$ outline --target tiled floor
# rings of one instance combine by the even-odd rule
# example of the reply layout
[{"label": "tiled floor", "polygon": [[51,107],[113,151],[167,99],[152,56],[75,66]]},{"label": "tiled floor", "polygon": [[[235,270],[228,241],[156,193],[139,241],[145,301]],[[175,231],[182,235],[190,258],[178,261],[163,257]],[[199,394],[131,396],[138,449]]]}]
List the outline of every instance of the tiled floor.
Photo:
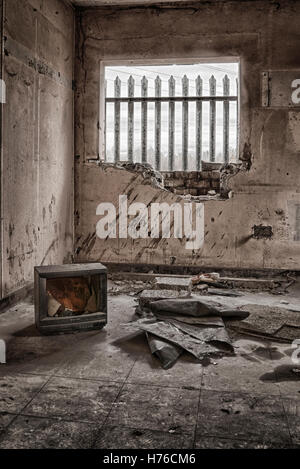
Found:
[{"label": "tiled floor", "polygon": [[131,319],[134,313],[134,298],[125,295],[112,297],[110,301],[109,325],[103,331],[47,337],[42,337],[35,331],[32,305],[21,304],[0,316],[1,337],[8,342],[8,365],[0,365],[0,448],[123,448],[274,448],[300,447],[300,376],[291,360],[292,348],[287,344],[279,344],[243,337],[235,339],[236,356],[199,364],[189,355],[183,355],[171,370],[163,371],[156,359],[152,358],[143,334],[129,337],[121,325]]}]

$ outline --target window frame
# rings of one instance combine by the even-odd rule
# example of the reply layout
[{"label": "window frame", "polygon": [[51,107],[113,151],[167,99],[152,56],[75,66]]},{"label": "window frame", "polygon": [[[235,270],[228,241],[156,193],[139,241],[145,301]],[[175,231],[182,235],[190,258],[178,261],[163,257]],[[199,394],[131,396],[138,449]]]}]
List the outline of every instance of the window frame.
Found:
[{"label": "window frame", "polygon": [[[238,112],[237,145],[237,153],[239,156],[239,149],[241,130],[241,122],[240,118],[241,114],[241,56],[229,56],[181,58],[139,59],[110,59],[100,60],[100,79],[99,102],[99,135],[98,148],[100,161],[104,163],[106,162],[106,145],[105,122],[106,115],[105,98],[105,67],[122,66],[147,66],[180,65],[211,64],[216,63],[238,63],[238,80],[239,86],[237,92],[238,102],[237,100]],[[115,164],[113,161],[111,164]]]}]

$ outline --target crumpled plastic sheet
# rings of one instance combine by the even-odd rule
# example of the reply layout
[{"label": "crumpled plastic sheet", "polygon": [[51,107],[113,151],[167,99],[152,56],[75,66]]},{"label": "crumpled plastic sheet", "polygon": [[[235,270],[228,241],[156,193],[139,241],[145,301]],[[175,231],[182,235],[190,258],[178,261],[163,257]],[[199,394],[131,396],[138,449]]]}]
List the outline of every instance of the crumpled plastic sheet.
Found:
[{"label": "crumpled plastic sheet", "polygon": [[151,353],[157,356],[165,369],[170,368],[176,361],[184,349],[197,358],[201,360],[209,356],[218,356],[226,354],[232,354],[234,350],[223,321],[223,318],[242,319],[248,317],[248,312],[235,309],[232,310],[225,307],[220,303],[215,301],[199,298],[186,298],[184,299],[165,299],[154,301],[149,303],[147,316],[136,321],[126,324],[126,326],[134,330],[140,330],[146,333]]},{"label": "crumpled plastic sheet", "polygon": [[[128,326],[140,329],[178,346],[191,353],[192,355],[201,360],[207,356],[223,354],[225,352],[212,343],[207,342],[203,339],[193,337],[187,333],[183,332],[180,328],[169,322],[165,321],[161,321],[153,322],[153,320],[148,320],[142,319],[128,324]],[[216,330],[220,328],[215,328]]]},{"label": "crumpled plastic sheet", "polygon": [[185,316],[165,313],[161,314],[156,312],[154,313],[157,318],[157,319],[170,321],[168,320],[176,320],[187,324],[196,325],[219,327],[224,327],[224,323],[222,318],[220,317],[215,316],[199,317]]},{"label": "crumpled plastic sheet", "polygon": [[223,327],[210,327],[196,326],[183,323],[176,320],[171,320],[167,322],[169,322],[179,329],[183,332],[195,338],[208,343],[216,346],[216,347],[229,352],[233,352],[234,350],[231,341],[223,323]]},{"label": "crumpled plastic sheet", "polygon": [[151,353],[157,356],[161,363],[163,368],[167,370],[173,366],[176,362],[178,358],[182,355],[183,349],[176,345],[161,339],[147,332],[146,331],[146,335]]}]

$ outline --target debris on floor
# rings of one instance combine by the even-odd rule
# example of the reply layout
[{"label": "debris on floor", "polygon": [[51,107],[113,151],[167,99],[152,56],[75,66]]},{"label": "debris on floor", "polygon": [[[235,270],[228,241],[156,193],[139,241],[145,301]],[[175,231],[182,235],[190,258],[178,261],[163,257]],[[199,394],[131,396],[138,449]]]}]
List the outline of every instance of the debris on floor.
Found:
[{"label": "debris on floor", "polygon": [[154,314],[157,312],[161,314],[165,313],[178,314],[188,316],[202,317],[205,316],[214,316],[243,319],[248,316],[248,312],[235,308],[228,308],[220,303],[204,297],[199,298],[193,297],[194,298],[180,299],[166,299],[153,302],[149,304],[149,307]]},{"label": "debris on floor", "polygon": [[126,294],[134,296],[135,295],[143,291],[148,285],[149,289],[151,287],[151,283],[146,281],[132,280],[128,279],[130,280],[123,279],[125,280],[119,280],[109,279],[108,282],[108,294],[113,296],[115,295]]},{"label": "debris on floor", "polygon": [[165,369],[173,366],[184,350],[201,360],[213,356],[220,356],[234,353],[234,349],[225,327],[222,317],[240,319],[247,317],[247,312],[228,308],[220,303],[204,297],[196,298],[188,296],[184,298],[169,297],[172,290],[167,291],[167,298],[163,298],[158,289],[153,296],[148,291],[141,293],[138,311],[142,318],[124,325],[131,330],[140,330],[146,333],[151,353],[157,356]]},{"label": "debris on floor", "polygon": [[266,278],[228,278],[224,277],[220,279],[221,283],[228,288],[238,288],[243,290],[266,291],[270,291],[275,290],[286,284],[279,280],[272,279]]},{"label": "debris on floor", "polygon": [[150,333],[146,332],[146,335],[150,349],[152,354],[157,356],[157,358],[161,361],[163,369],[168,369],[172,367],[183,352],[182,348],[176,345],[159,338],[155,336]]},{"label": "debris on floor", "polygon": [[287,285],[287,281],[283,281],[282,279],[264,278],[254,278],[244,277],[240,278],[236,277],[223,277],[218,273],[200,273],[200,274],[191,278],[191,282],[193,286],[197,289],[204,284],[211,287],[227,289],[231,289],[238,288],[244,290],[258,290],[262,291],[273,290],[283,286],[285,289]]},{"label": "debris on floor", "polygon": [[164,370],[172,367],[185,350],[201,361],[206,358],[234,354],[231,338],[234,334],[251,335],[281,341],[292,341],[300,336],[300,313],[288,310],[289,302],[280,301],[287,306],[279,307],[271,307],[259,304],[248,304],[248,299],[247,289],[254,296],[267,289],[271,294],[279,287],[285,289],[287,279],[259,278],[239,278],[223,277],[218,273],[201,273],[197,276],[151,275],[149,279],[146,274],[142,274],[143,281],[138,281],[136,273],[134,280],[115,281],[115,285],[129,289],[138,297],[136,311],[137,319],[123,326],[135,332],[144,332],[148,342],[151,353],[159,359]]},{"label": "debris on floor", "polygon": [[208,288],[206,292],[206,294],[210,295],[219,296],[238,297],[243,296],[243,293],[240,292],[235,290],[226,290],[218,288]]},{"label": "debris on floor", "polygon": [[260,277],[235,277],[222,275],[217,272],[206,273],[202,272],[195,276],[189,275],[156,274],[152,271],[147,273],[125,272],[110,275],[109,290],[110,294],[117,294],[135,292],[141,291],[146,288],[157,290],[169,290],[181,292],[183,291],[199,293],[206,295],[230,296],[235,297],[243,295],[245,291],[261,292],[266,291],[276,294],[283,294],[287,293],[287,289],[294,284],[295,279],[289,272],[272,277],[268,276],[264,278]]},{"label": "debris on floor", "polygon": [[[202,360],[209,356],[220,356],[224,354],[233,353],[233,347],[228,336],[224,332],[224,336],[220,338],[217,331],[220,328],[210,328],[195,326],[190,326],[193,330],[193,335],[186,331],[184,332],[178,324],[174,324],[169,321],[156,321],[144,319],[141,319],[132,323],[128,323],[126,326],[132,329],[141,330],[151,334],[169,343],[173,344],[190,353],[197,359]],[[194,336],[198,334],[198,338]]]},{"label": "debris on floor", "polygon": [[291,311],[285,308],[273,307],[262,305],[252,305],[248,304],[241,307],[241,310],[244,310],[251,314],[243,321],[237,321],[231,320],[227,322],[227,327],[241,333],[246,333],[250,335],[259,336],[279,341],[290,342],[300,337],[300,312]]},{"label": "debris on floor", "polygon": [[213,316],[202,316],[200,317],[184,316],[168,314],[169,315],[157,313],[156,311],[155,315],[157,319],[162,320],[175,320],[179,321],[183,323],[194,325],[210,326],[219,327],[224,327],[224,323],[221,317]]},{"label": "debris on floor", "polygon": [[166,299],[185,298],[190,297],[190,295],[187,291],[183,290],[184,291],[168,290],[160,290],[152,289],[154,290],[145,289],[140,293],[139,298],[139,302],[140,306],[144,307],[148,306],[151,302],[159,300]]},{"label": "debris on floor", "polygon": [[154,281],[155,288],[158,289],[179,290],[185,290],[190,291],[192,287],[191,281],[191,277],[156,277]]},{"label": "debris on floor", "polygon": [[203,284],[209,283],[207,284],[215,283],[219,280],[220,276],[220,274],[218,273],[203,273],[205,274],[200,274],[192,278],[191,281],[193,285],[197,285],[200,283],[205,283]]}]

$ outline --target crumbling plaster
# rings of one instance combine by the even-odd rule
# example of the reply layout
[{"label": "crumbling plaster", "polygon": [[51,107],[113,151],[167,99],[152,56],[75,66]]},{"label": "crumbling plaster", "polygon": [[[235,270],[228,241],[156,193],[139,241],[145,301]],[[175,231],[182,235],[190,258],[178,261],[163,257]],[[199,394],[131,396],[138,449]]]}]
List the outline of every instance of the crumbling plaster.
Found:
[{"label": "crumbling plaster", "polygon": [[[295,230],[297,226],[297,207],[300,202],[300,156],[299,135],[300,111],[288,109],[267,109],[261,107],[261,72],[270,69],[300,69],[299,40],[300,4],[293,1],[271,2],[267,1],[225,2],[217,1],[185,5],[86,9],[77,13],[76,92],[76,214],[75,221],[77,261],[97,260],[129,263],[169,264],[171,257],[176,264],[222,267],[298,269],[300,259],[300,251]],[[186,250],[180,240],[99,240],[95,235],[97,205],[102,202],[116,202],[120,194],[129,193],[129,202],[173,202],[179,200],[176,196],[143,184],[141,177],[120,169],[100,167],[88,161],[99,156],[99,74],[101,60],[192,58],[214,58],[224,56],[240,57],[241,69],[241,111],[240,158],[245,169],[227,181],[233,197],[225,201],[205,201],[205,240],[203,248],[196,252]],[[254,224],[272,226],[272,238],[257,239],[252,236]]]},{"label": "crumbling plaster", "polygon": [[74,13],[72,8],[62,0],[4,0],[4,78],[7,88],[7,102],[3,108],[3,151],[1,179],[2,189],[2,298],[33,282],[33,269],[35,265],[59,263],[71,259],[73,248],[74,179],[73,162],[73,92],[72,88],[74,57]]}]

